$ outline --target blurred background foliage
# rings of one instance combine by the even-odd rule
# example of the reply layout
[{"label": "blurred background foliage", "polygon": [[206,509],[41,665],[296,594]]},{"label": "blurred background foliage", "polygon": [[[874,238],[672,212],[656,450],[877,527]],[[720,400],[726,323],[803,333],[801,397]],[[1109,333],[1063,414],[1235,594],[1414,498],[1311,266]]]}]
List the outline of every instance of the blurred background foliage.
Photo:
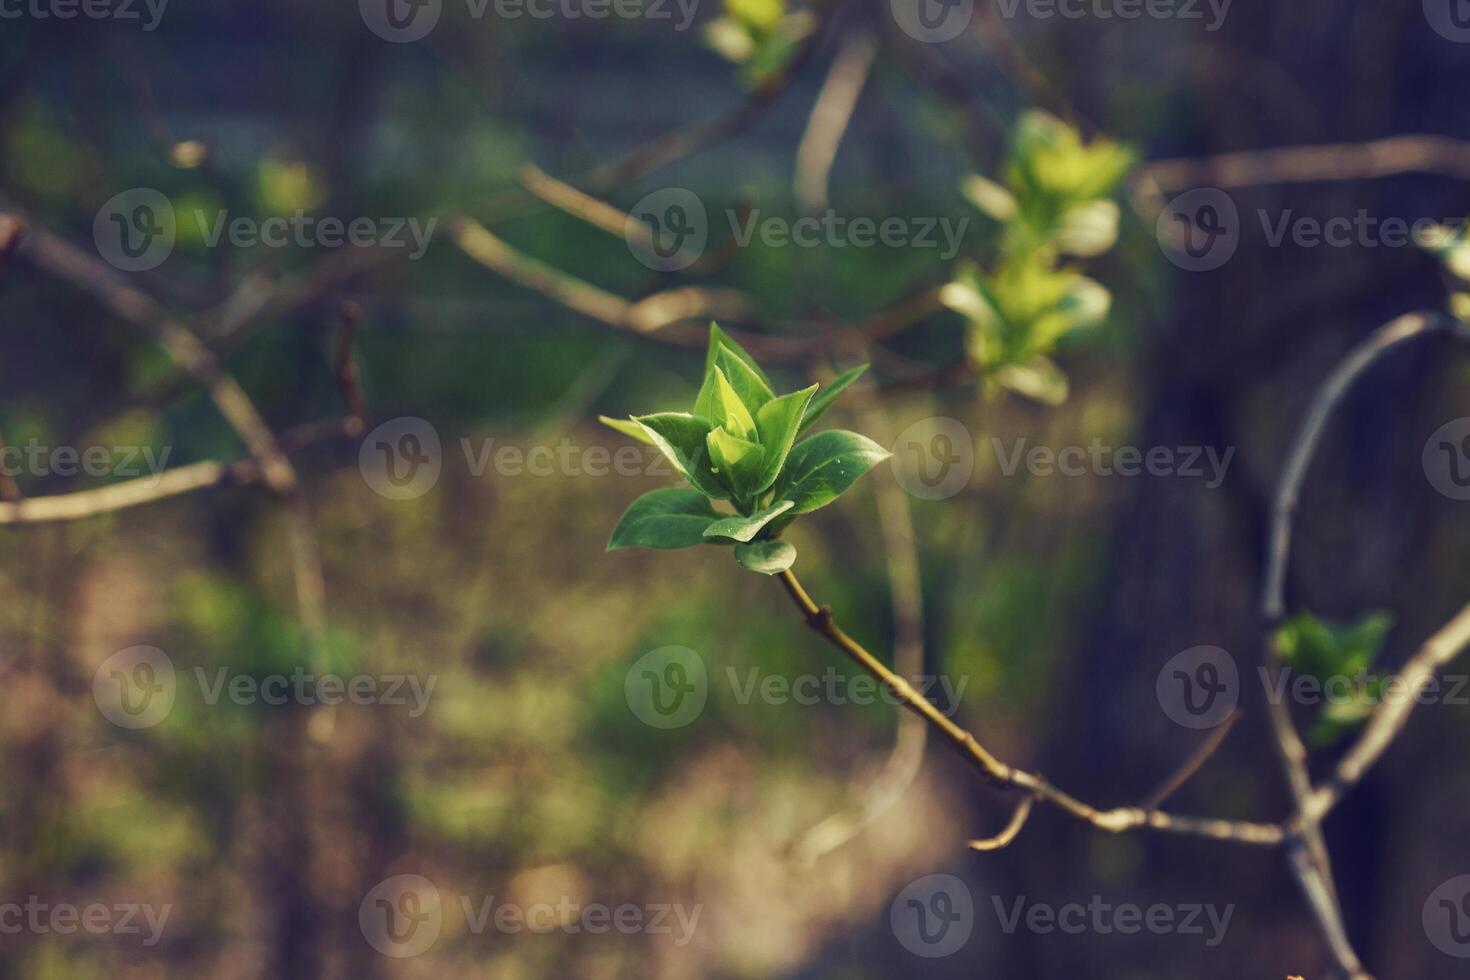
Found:
[{"label": "blurred background foliage", "polygon": [[[620,446],[594,417],[691,401],[702,354],[610,331],[478,267],[441,237],[421,260],[376,263],[289,313],[213,342],[277,431],[342,413],[330,366],[344,298],[363,307],[356,362],[374,421],[420,415],[441,433],[445,471],[431,494],[395,503],[370,491],[346,439],[299,456],[325,568],[330,629],[320,654],[335,671],[437,677],[428,711],[345,706],[330,713],[206,703],[182,677],[197,667],[265,676],[306,662],[279,508],[256,488],[225,488],[77,524],[4,530],[0,559],[0,898],[174,903],[164,940],[47,935],[0,936],[0,975],[51,978],[174,976],[728,978],[1321,976],[1326,957],[1278,855],[1186,840],[1106,836],[1042,812],[1009,851],[977,856],[962,845],[1001,826],[1008,805],[937,748],[896,807],[815,864],[792,857],[808,830],[861,798],[896,738],[890,706],[739,703],[724,673],[849,671],[789,611],[777,587],[703,551],[602,555],[608,531],[629,501],[668,479],[472,473],[460,444]],[[116,22],[9,20],[0,25],[0,195],[36,224],[89,250],[96,209],[129,186],[162,190],[182,213],[476,216],[522,251],[627,297],[693,281],[747,291],[764,322],[851,323],[947,282],[946,309],[888,341],[874,370],[891,434],[932,415],[956,417],[975,435],[975,478],[951,500],[910,502],[922,572],[925,670],[969,681],[957,715],[1001,754],[1102,805],[1137,800],[1194,745],[1156,706],[1153,678],[1170,655],[1198,643],[1225,646],[1252,678],[1259,653],[1254,598],[1271,485],[1312,387],[1352,343],[1391,315],[1444,301],[1435,261],[1408,248],[1270,249],[1249,227],[1231,264],[1206,276],[1176,271],[1118,189],[1132,160],[1421,131],[1465,137],[1463,52],[1426,29],[1418,4],[1314,2],[1235,9],[1218,33],[1184,21],[1004,20],[984,4],[964,38],[924,47],[898,32],[883,5],[845,4],[831,23],[876,37],[879,53],[832,173],[831,200],[842,215],[971,218],[955,264],[922,249],[739,247],[712,273],[650,274],[617,239],[513,193],[522,164],[574,176],[662,134],[718,116],[792,66],[791,83],[738,134],[605,196],[622,209],[662,186],[694,188],[714,218],[745,206],[793,218],[792,158],[834,47],[830,25],[802,63],[793,56],[823,10],[746,1],[699,9],[695,30],[653,21],[475,20],[453,2],[428,40],[390,46],[367,32],[352,4],[202,1],[171,5],[154,33]],[[1290,596],[1329,623],[1392,611],[1379,663],[1395,664],[1465,599],[1464,507],[1433,492],[1419,469],[1424,437],[1467,409],[1462,360],[1430,342],[1377,369],[1334,428],[1309,482]],[[0,278],[0,430],[8,444],[168,446],[172,467],[243,451],[210,402],[146,339],[87,294],[17,261]],[[1423,940],[1422,896],[1469,861],[1465,709],[1437,706],[1416,719],[1400,745],[1329,825],[1350,927],[1382,976],[1454,977],[1454,966]],[[471,935],[455,913],[430,954],[389,961],[362,942],[356,907],[380,879],[423,873],[447,896],[704,905],[693,943],[677,948],[666,935]],[[887,652],[895,628],[873,485],[862,485],[798,529],[803,579],[870,648]],[[989,898],[1057,903],[1109,901],[1237,904],[1225,943],[1206,950],[1195,936],[1002,934]],[[1236,447],[1228,481],[1004,475],[991,442]],[[306,282],[323,250],[211,248],[187,220],[164,267],[130,278],[189,317],[217,307],[243,278]],[[1470,206],[1462,181],[1413,174],[1380,181],[1243,188],[1240,211],[1452,217]],[[1285,812],[1257,686],[1246,683],[1246,722],[1176,803],[1191,812],[1269,819]],[[961,875],[977,897],[977,931],[962,955],[920,964],[893,939],[888,904],[908,880],[939,870]],[[93,672],[112,652],[139,643],[166,650],[182,674],[175,709],[158,727],[129,733],[105,722],[90,697]],[[642,653],[672,643],[699,651],[712,673],[709,706],[687,729],[657,731],[627,710],[622,678]],[[982,383],[913,383],[967,357],[1013,370]],[[1101,157],[1080,179],[1024,151],[1035,141]],[[92,486],[86,478],[25,477],[30,497]],[[774,368],[780,391],[806,383],[805,372]],[[866,429],[839,403],[833,424]]]}]

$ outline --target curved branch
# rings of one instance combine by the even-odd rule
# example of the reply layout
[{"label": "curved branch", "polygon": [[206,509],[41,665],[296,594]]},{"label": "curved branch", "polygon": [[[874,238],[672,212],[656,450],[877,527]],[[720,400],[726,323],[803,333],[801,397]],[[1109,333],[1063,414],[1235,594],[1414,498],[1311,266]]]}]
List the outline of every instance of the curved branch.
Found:
[{"label": "curved branch", "polygon": [[777,576],[809,626],[889,689],[908,708],[918,714],[990,782],[999,787],[1021,790],[1103,830],[1114,833],[1143,828],[1171,833],[1266,846],[1278,846],[1288,838],[1282,825],[1176,815],[1137,807],[1098,810],[1056,787],[1040,775],[1006,765],[982,745],[974,735],[949,719],[901,676],[892,671],[835,624],[830,609],[816,605],[790,570]]}]

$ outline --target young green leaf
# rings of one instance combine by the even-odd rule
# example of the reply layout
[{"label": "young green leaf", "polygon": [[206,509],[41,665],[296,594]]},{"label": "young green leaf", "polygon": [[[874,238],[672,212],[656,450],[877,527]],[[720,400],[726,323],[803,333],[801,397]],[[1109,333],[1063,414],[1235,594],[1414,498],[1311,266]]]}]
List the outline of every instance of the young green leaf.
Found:
[{"label": "young green leaf", "polygon": [[775,489],[775,498],[793,503],[792,515],[811,512],[835,500],[869,469],[888,458],[892,454],[861,434],[840,430],[827,430],[804,440],[792,449],[787,464]]},{"label": "young green leaf", "polygon": [[757,411],[775,397],[773,390],[764,377],[752,369],[729,349],[723,347],[716,353],[715,365],[723,373],[742,401],[753,412]]},{"label": "young green leaf", "polygon": [[1324,621],[1306,612],[1293,617],[1278,628],[1276,640],[1283,659],[1298,672],[1324,681],[1334,677],[1355,677],[1367,670],[1379,653],[1394,618],[1384,611],[1376,611],[1368,614],[1355,623],[1345,624]]},{"label": "young green leaf", "polygon": [[706,442],[714,472],[737,499],[750,500],[757,492],[755,488],[761,474],[765,450],[757,443],[731,435],[725,428],[715,428],[708,434]]},{"label": "young green leaf", "polygon": [[607,545],[608,551],[629,547],[643,547],[659,549],[678,549],[705,543],[705,531],[720,518],[704,495],[697,490],[678,488],[654,490],[641,496],[630,505],[615,528]]},{"label": "young green leaf", "polygon": [[734,554],[738,562],[748,570],[766,575],[775,575],[787,570],[793,565],[797,555],[795,547],[785,540],[755,542],[750,544],[737,544],[734,550]]},{"label": "young green leaf", "polygon": [[717,323],[711,322],[709,342],[705,370],[707,375],[716,363],[716,355],[721,347],[725,348],[746,365],[758,377],[762,380],[768,390],[773,389],[770,381],[756,362],[736,341],[718,327]]},{"label": "young green leaf", "polygon": [[826,388],[819,391],[813,398],[803,418],[798,435],[808,430],[830,407],[843,390],[859,378],[870,365],[864,364],[849,370],[840,375]]},{"label": "young green leaf", "polygon": [[742,397],[730,383],[721,367],[717,365],[714,371],[715,386],[714,413],[708,416],[715,425],[742,439],[751,440],[756,439],[756,426],[754,418]]},{"label": "young green leaf", "polygon": [[719,499],[727,499],[729,494],[715,476],[709,457],[706,438],[712,427],[709,419],[683,413],[658,413],[634,418],[656,446],[680,474],[705,495]]},{"label": "young green leaf", "polygon": [[1066,402],[1069,391],[1069,384],[1066,376],[1053,360],[1038,354],[1025,359],[1002,365],[995,372],[995,379],[1001,385],[1017,393],[1047,405],[1057,406]]},{"label": "young green leaf", "polygon": [[616,419],[599,415],[598,420],[603,424],[617,431],[646,444],[653,445],[653,440],[636,421],[631,419],[627,420]]},{"label": "young green leaf", "polygon": [[789,510],[794,505],[789,501],[781,501],[748,516],[740,515],[728,516],[708,526],[703,533],[705,537],[718,537],[729,538],[742,543],[751,541],[761,530],[775,518]]},{"label": "young green leaf", "polygon": [[759,439],[766,452],[756,492],[763,492],[773,484],[779,474],[794,441],[807,408],[818,386],[813,386],[779,397],[764,405],[755,415]]}]

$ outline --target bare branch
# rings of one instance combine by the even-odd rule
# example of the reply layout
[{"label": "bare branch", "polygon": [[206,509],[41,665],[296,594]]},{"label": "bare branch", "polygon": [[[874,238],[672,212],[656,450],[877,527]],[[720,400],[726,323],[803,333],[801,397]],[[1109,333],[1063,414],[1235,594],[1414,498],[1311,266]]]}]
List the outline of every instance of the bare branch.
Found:
[{"label": "bare branch", "polygon": [[1151,181],[1163,190],[1180,190],[1198,186],[1209,186],[1224,189],[1266,184],[1369,179],[1408,173],[1438,174],[1462,180],[1470,179],[1470,142],[1432,135],[1405,135],[1367,142],[1294,146],[1230,153],[1203,158],[1162,160],[1146,164],[1135,173],[1135,180]]},{"label": "bare branch", "polygon": [[1026,795],[1020,800],[1009,822],[1001,832],[990,838],[972,840],[968,842],[968,847],[976,851],[987,852],[1002,849],[1010,844],[1018,835],[1026,823],[1037,799],[1035,795]]},{"label": "bare branch", "polygon": [[984,747],[973,735],[952,721],[902,677],[891,670],[837,626],[829,610],[816,605],[789,569],[777,576],[810,627],[882,683],[909,709],[916,712],[992,784],[1027,792],[1100,829],[1114,833],[1143,828],[1171,833],[1266,846],[1278,846],[1288,838],[1282,825],[1183,816],[1135,807],[1098,810],[1050,784],[1044,777],[1006,765]]},{"label": "bare branch", "polygon": [[877,49],[875,42],[865,34],[853,33],[845,37],[810,113],[806,129],[797,149],[794,186],[795,198],[800,209],[807,212],[817,212],[827,207],[829,178],[841,140],[849,125],[858,100],[871,72]]},{"label": "bare branch", "polygon": [[1215,753],[1244,713],[1237,707],[1226,719],[1211,730],[1208,736],[1183,764],[1139,805],[1146,810],[1155,810],[1191,779]]}]

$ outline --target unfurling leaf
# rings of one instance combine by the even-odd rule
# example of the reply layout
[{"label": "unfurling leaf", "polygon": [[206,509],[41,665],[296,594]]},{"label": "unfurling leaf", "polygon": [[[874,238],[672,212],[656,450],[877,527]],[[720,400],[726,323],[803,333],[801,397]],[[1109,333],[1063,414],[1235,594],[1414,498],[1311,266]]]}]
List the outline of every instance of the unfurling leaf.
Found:
[{"label": "unfurling leaf", "polygon": [[761,476],[764,450],[758,443],[732,435],[723,428],[716,428],[709,433],[706,441],[715,475],[730,491],[737,500],[751,500],[756,493],[756,486]]},{"label": "unfurling leaf", "polygon": [[748,516],[736,515],[723,518],[708,526],[703,533],[706,538],[728,538],[742,543],[749,542],[767,525],[775,518],[793,507],[791,501],[781,501]]}]

